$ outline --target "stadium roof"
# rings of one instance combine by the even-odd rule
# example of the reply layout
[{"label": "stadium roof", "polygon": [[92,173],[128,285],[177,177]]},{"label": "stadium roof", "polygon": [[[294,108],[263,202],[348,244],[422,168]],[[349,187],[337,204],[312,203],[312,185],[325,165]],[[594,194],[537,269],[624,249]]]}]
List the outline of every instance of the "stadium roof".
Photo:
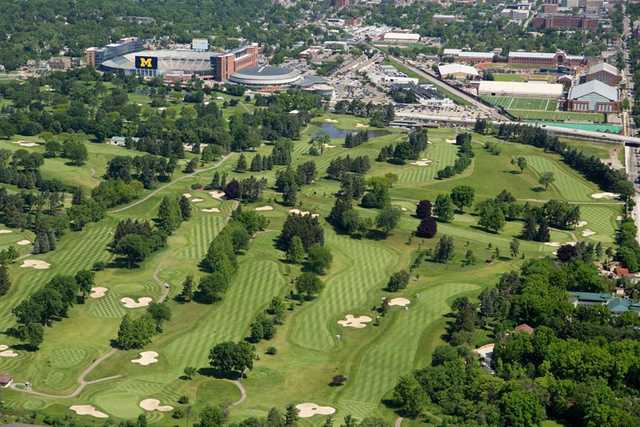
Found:
[{"label": "stadium roof", "polygon": [[454,63],[450,64],[440,65],[437,70],[442,77],[454,74],[463,74],[473,76],[479,76],[478,71],[474,67],[461,64]]},{"label": "stadium roof", "polygon": [[534,82],[483,81],[479,83],[479,94],[491,94],[511,96],[534,96],[558,98],[562,96],[563,90],[563,85],[558,83]]},{"label": "stadium roof", "polygon": [[589,67],[586,73],[588,75],[596,73],[603,71],[611,74],[616,76],[620,75],[618,69],[614,66],[610,64],[604,62],[600,62],[602,63],[595,64]]},{"label": "stadium roof", "polygon": [[597,94],[611,101],[619,101],[618,90],[614,87],[610,86],[598,80],[591,80],[591,81],[572,87],[569,93],[569,99],[578,99],[593,93]]},{"label": "stadium roof", "polygon": [[252,67],[243,69],[232,74],[229,79],[232,82],[252,86],[284,85],[294,83],[301,79],[300,73],[296,70],[292,70],[282,67],[276,67],[267,65],[267,66]]},{"label": "stadium roof", "polygon": [[449,48],[445,48],[443,51],[443,55],[459,55],[462,51],[461,49]]}]

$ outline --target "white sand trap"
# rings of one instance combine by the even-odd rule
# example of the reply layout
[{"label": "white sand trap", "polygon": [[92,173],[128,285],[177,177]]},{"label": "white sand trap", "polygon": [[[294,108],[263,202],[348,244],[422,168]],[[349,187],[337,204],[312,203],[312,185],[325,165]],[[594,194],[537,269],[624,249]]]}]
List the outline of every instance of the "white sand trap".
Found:
[{"label": "white sand trap", "polygon": [[326,120],[325,118],[325,122],[330,123],[338,123],[338,120],[334,120],[334,119],[327,118]]},{"label": "white sand trap", "polygon": [[588,224],[587,221],[579,221],[576,227],[579,228],[581,228],[587,225]]},{"label": "white sand trap", "polygon": [[221,199],[225,196],[225,192],[223,191],[211,191],[208,193],[212,198],[217,199]]},{"label": "white sand trap", "polygon": [[428,159],[424,159],[412,162],[411,161],[411,165],[420,166],[422,167],[431,165],[432,161]]},{"label": "white sand trap", "polygon": [[36,147],[39,145],[36,143],[31,142],[27,141],[22,140],[18,141],[15,141],[12,143],[17,144],[23,147]]},{"label": "white sand trap", "polygon": [[621,216],[617,216],[616,219],[618,221],[622,221],[623,217]]},{"label": "white sand trap", "polygon": [[137,302],[133,299],[128,297],[124,297],[120,301],[124,306],[126,308],[134,309],[148,306],[152,301],[153,299],[150,297],[142,297],[137,300]]},{"label": "white sand trap", "polygon": [[189,193],[183,193],[183,196],[188,199],[192,198],[192,195]]},{"label": "white sand trap", "polygon": [[144,399],[138,404],[143,410],[148,411],[169,412],[173,410],[173,407],[168,405],[160,405],[160,401],[157,399]]},{"label": "white sand trap", "polygon": [[336,146],[334,145],[329,144],[325,143],[324,145],[323,143],[324,148],[336,148]]},{"label": "white sand trap", "polygon": [[198,198],[195,198],[191,199],[191,202],[194,203],[199,203],[204,201],[204,199]]},{"label": "white sand trap", "polygon": [[21,266],[21,268],[33,268],[39,270],[49,269],[50,268],[50,264],[44,261],[40,260],[26,259]]},{"label": "white sand trap", "polygon": [[78,415],[88,415],[97,418],[108,418],[108,415],[102,412],[97,410],[93,405],[75,405],[70,407],[70,410],[74,411]]},{"label": "white sand trap", "polygon": [[399,306],[404,307],[409,305],[410,304],[410,300],[409,299],[398,297],[400,298],[394,298],[388,301],[388,306]]},{"label": "white sand trap", "polygon": [[21,240],[16,243],[16,244],[20,246],[25,246],[31,244],[31,241],[27,240]]},{"label": "white sand trap", "polygon": [[302,211],[298,209],[290,209],[289,212],[290,214],[294,214],[298,215],[305,216],[311,215],[311,217],[315,218],[319,217],[319,214],[312,214],[311,212],[307,211]]},{"label": "white sand trap", "polygon": [[296,407],[298,411],[298,416],[301,418],[307,418],[311,417],[315,415],[331,415],[335,413],[336,409],[332,407],[328,406],[320,406],[314,403],[308,402],[298,404]]},{"label": "white sand trap", "polygon": [[2,229],[1,231],[0,229],[0,234],[9,234],[13,232],[12,230]]},{"label": "white sand trap", "polygon": [[616,193],[606,192],[602,192],[600,193],[595,193],[590,196],[594,199],[614,199],[620,196]]},{"label": "white sand trap", "polygon": [[407,210],[407,208],[403,207],[401,207],[401,211],[406,212]]},{"label": "white sand trap", "polygon": [[216,208],[209,208],[207,209],[202,209],[202,212],[209,213],[220,213],[220,209]]},{"label": "white sand trap", "polygon": [[355,127],[358,128],[367,128],[368,126],[364,124],[360,123],[356,123]]},{"label": "white sand trap", "polygon": [[445,141],[449,144],[456,144],[456,140],[454,139],[448,139]]},{"label": "white sand trap", "polygon": [[586,229],[582,232],[582,236],[584,237],[588,237],[592,236],[596,234],[597,233],[590,229]]},{"label": "white sand trap", "polygon": [[94,299],[98,299],[104,297],[108,291],[108,288],[102,287],[92,287],[91,290],[90,298]]},{"label": "white sand trap", "polygon": [[265,211],[272,211],[275,209],[272,206],[268,205],[266,206],[257,207],[256,206],[255,211],[260,211],[258,212]]},{"label": "white sand trap", "polygon": [[0,345],[0,357],[5,358],[13,358],[18,356],[18,354],[14,351],[9,349],[9,346],[5,345]]},{"label": "white sand trap", "polygon": [[146,352],[141,352],[139,353],[140,357],[136,359],[132,359],[131,362],[134,363],[138,364],[142,366],[147,366],[158,362],[158,353],[154,351],[144,351]]},{"label": "white sand trap", "polygon": [[366,324],[372,321],[372,318],[368,316],[355,316],[351,314],[347,314],[344,320],[340,320],[336,323],[344,327],[349,327],[359,329],[364,328],[367,326]]},{"label": "white sand trap", "polygon": [[554,247],[560,247],[564,245],[568,245],[575,246],[576,242],[569,241],[571,242],[563,242],[565,243],[559,242],[545,242],[544,245]]}]

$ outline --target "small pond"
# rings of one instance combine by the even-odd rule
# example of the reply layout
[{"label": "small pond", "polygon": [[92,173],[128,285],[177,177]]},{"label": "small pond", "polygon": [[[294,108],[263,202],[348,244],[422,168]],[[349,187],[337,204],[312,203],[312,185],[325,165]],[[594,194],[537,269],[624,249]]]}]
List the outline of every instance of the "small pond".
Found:
[{"label": "small pond", "polygon": [[[319,125],[319,130],[315,132],[313,136],[315,137],[323,134],[327,134],[332,139],[344,139],[348,133],[357,133],[360,129],[351,129],[347,130],[338,128],[334,124],[330,123],[323,123]],[[385,130],[368,130],[367,132],[369,138],[373,138],[389,134],[389,132]]]}]

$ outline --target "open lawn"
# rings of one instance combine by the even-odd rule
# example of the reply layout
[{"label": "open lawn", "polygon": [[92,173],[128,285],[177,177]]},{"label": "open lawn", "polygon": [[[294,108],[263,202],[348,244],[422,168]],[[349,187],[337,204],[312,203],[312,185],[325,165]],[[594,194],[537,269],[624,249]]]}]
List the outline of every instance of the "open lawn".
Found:
[{"label": "open lawn", "polygon": [[[433,349],[440,343],[450,302],[459,295],[476,296],[483,288],[493,285],[501,273],[517,268],[521,260],[509,258],[509,242],[521,232],[522,222],[510,221],[498,235],[479,228],[473,208],[468,208],[450,223],[438,223],[439,235],[448,234],[454,238],[456,257],[446,265],[423,261],[413,272],[408,288],[393,294],[383,290],[391,273],[410,266],[417,250],[433,249],[437,241],[411,237],[419,221],[413,215],[417,200],[434,198],[460,184],[474,187],[476,202],[495,196],[504,188],[522,202],[540,203],[555,198],[578,204],[594,236],[582,237],[582,230],[552,230],[552,240],[559,242],[587,239],[611,245],[620,204],[589,197],[599,189],[562,163],[557,156],[529,146],[499,142],[501,153],[493,156],[482,147],[493,137],[473,134],[474,161],[463,174],[439,181],[435,172],[456,160],[457,147],[446,141],[456,138],[456,129],[429,129],[429,147],[421,156],[434,162],[429,166],[395,165],[373,161],[383,146],[404,140],[405,132],[389,128],[354,149],[343,148],[344,136],[335,136],[319,158],[308,155],[309,139],[323,129],[357,131],[368,126],[365,118],[326,114],[315,118],[294,146],[293,166],[313,159],[319,168],[318,179],[298,192],[299,208],[319,213],[334,263],[324,277],[325,288],[314,300],[303,302],[288,298],[301,267],[283,262],[284,254],[273,245],[290,209],[278,204],[281,196],[268,187],[261,202],[244,206],[243,210],[271,204],[275,210],[264,213],[271,223],[253,238],[247,251],[239,256],[239,270],[223,300],[211,305],[178,303],[174,300],[186,275],[203,276],[197,265],[231,214],[236,202],[215,200],[204,191],[191,189],[192,184],[209,184],[214,171],[178,178],[140,203],[110,213],[101,223],[88,225],[83,232],[67,232],[53,253],[30,257],[51,263],[48,271],[19,268],[20,260],[9,268],[15,286],[0,301],[0,329],[13,326],[12,308],[56,274],[70,274],[113,257],[105,248],[118,221],[125,218],[153,219],[163,196],[187,193],[204,201],[193,205],[193,217],[169,237],[167,247],[151,256],[135,270],[108,268],[96,274],[96,285],[108,288],[106,296],[74,306],[67,318],[46,329],[44,343],[38,353],[17,348],[17,358],[0,358],[0,371],[11,373],[19,383],[30,381],[35,391],[53,396],[31,395],[14,390],[2,391],[7,408],[22,413],[35,410],[40,414],[71,417],[85,423],[92,419],[71,414],[69,405],[93,405],[116,422],[143,414],[137,403],[150,397],[177,408],[180,396],[188,396],[192,410],[187,426],[194,425],[204,405],[239,402],[241,394],[236,384],[213,377],[207,368],[209,349],[218,342],[243,340],[248,334],[251,321],[278,295],[287,300],[286,320],[272,340],[256,344],[259,358],[242,382],[247,399],[229,409],[232,422],[251,416],[264,416],[271,406],[283,408],[289,403],[312,402],[337,408],[336,417],[375,415],[392,422],[396,415],[381,403],[401,376],[428,363]],[[335,233],[325,219],[333,205],[339,183],[323,177],[330,160],[345,155],[369,155],[372,166],[369,176],[397,175],[398,180],[391,191],[391,204],[404,209],[398,227],[384,240],[369,238],[355,239]],[[121,297],[160,299],[166,282],[169,286],[167,301],[173,316],[147,348],[115,352],[86,375],[86,382],[115,377],[86,387],[74,395],[80,375],[95,359],[109,353],[123,314],[140,312],[122,306]],[[116,147],[88,143],[91,159],[81,169],[65,165],[62,159],[46,159],[43,175],[96,186],[110,156],[133,152]],[[264,176],[272,184],[276,171],[234,173],[237,152],[217,168],[233,177]],[[409,308],[393,307],[380,319],[372,309],[388,296],[409,298]],[[341,327],[336,322],[348,314],[367,315],[377,320],[360,330]],[[535,242],[521,241],[520,249],[527,258],[550,255],[554,248]],[[157,412],[146,414],[153,425],[170,426],[185,422]],[[141,350],[158,352],[157,362],[144,367],[131,362]],[[15,230],[0,236],[0,248],[32,235]],[[539,190],[538,175],[552,170],[557,181],[546,191]],[[521,173],[510,162],[517,155],[526,157],[530,166]],[[467,247],[476,255],[477,264],[463,265],[462,258]],[[349,378],[343,387],[329,387],[332,377],[340,374]],[[201,370],[191,381],[182,376],[186,366]],[[378,210],[358,207],[359,214],[373,219]],[[309,426],[322,423],[326,418],[318,416],[302,423]],[[2,140],[0,148],[18,149],[18,145]],[[584,145],[592,152],[603,154],[601,146]],[[3,335],[0,344],[16,344],[15,340]],[[257,152],[268,154],[272,147],[264,144]],[[269,346],[278,349],[275,355],[265,354]],[[202,212],[215,206],[221,213]],[[485,342],[490,337],[478,336],[477,342]],[[501,257],[492,259],[496,247]]]}]

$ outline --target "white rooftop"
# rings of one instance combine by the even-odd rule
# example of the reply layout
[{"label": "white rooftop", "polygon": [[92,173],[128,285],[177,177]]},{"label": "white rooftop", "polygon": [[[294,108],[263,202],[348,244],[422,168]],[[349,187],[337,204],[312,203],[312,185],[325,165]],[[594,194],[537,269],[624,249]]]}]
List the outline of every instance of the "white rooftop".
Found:
[{"label": "white rooftop", "polygon": [[533,96],[557,98],[561,97],[563,93],[563,85],[558,83],[534,82],[483,81],[479,83],[479,93],[484,95],[491,94],[513,96]]},{"label": "white rooftop", "polygon": [[449,75],[456,74],[463,74],[473,76],[479,76],[478,71],[474,67],[462,64],[453,63],[451,64],[440,65],[438,68],[440,75],[444,77]]}]

